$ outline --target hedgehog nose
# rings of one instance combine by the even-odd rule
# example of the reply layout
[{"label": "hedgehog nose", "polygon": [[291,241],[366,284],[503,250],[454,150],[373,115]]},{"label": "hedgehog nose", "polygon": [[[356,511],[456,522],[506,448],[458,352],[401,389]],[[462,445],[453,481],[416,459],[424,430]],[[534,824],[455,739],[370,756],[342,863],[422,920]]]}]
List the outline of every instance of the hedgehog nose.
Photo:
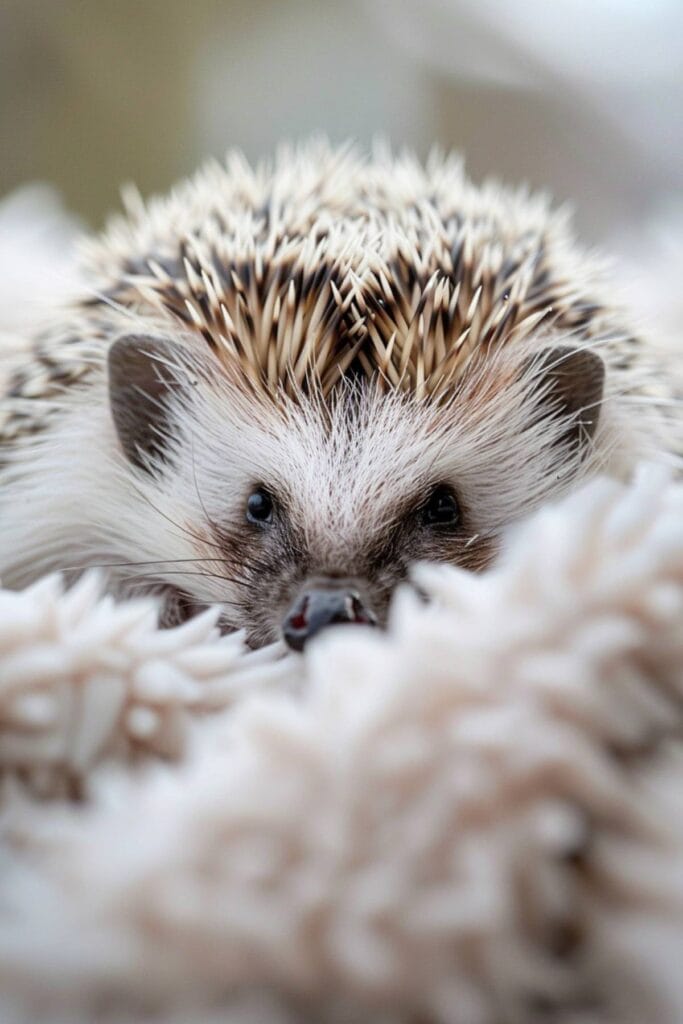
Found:
[{"label": "hedgehog nose", "polygon": [[330,587],[309,588],[299,596],[287,614],[282,628],[284,638],[289,647],[300,652],[309,640],[327,626],[350,623],[376,625],[376,618],[365,606],[357,590],[342,586]]}]

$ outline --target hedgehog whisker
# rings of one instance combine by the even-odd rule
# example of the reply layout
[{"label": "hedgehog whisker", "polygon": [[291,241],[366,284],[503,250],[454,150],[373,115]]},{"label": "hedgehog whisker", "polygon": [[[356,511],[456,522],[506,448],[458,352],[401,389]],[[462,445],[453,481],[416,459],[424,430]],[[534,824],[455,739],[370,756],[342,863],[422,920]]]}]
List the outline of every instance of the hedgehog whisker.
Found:
[{"label": "hedgehog whisker", "polygon": [[[223,574],[202,571],[174,570],[164,573],[164,578],[171,576],[196,577],[208,579],[215,579],[230,583],[234,582],[233,577]],[[151,574],[144,574],[144,577],[151,579],[156,578]],[[143,576],[137,577],[134,576],[129,579],[143,578]],[[163,579],[158,582],[163,583]]]},{"label": "hedgehog whisker", "polygon": [[[231,575],[207,572],[206,570],[197,571],[189,570],[170,570],[160,569],[158,576],[153,570],[137,577],[133,576],[127,577],[125,581],[136,579],[146,579],[151,583],[162,587],[167,577],[174,575],[188,577],[203,577],[207,579],[217,579],[248,590],[253,589],[253,580],[237,574]],[[153,565],[158,564],[174,564],[172,563],[148,563]],[[133,562],[130,567],[136,567]]]},{"label": "hedgehog whisker", "polygon": [[161,559],[140,561],[102,562],[98,563],[90,562],[79,565],[65,566],[59,571],[70,572],[85,571],[89,569],[120,568],[136,568],[145,566],[164,565],[175,565],[175,564],[207,562],[218,561],[212,557],[208,556],[204,558]]},{"label": "hedgehog whisker", "polygon": [[[153,580],[148,580],[143,577],[138,579],[134,577],[129,582],[128,590],[132,592],[134,590],[144,590],[148,596],[152,596],[163,597],[164,591],[172,588],[164,588],[163,585],[157,585],[155,590],[155,585]],[[226,598],[224,599],[197,599],[197,604],[204,608],[220,606],[226,606],[241,610],[241,605],[237,602]],[[193,595],[184,595],[180,590],[175,593],[182,597],[187,596],[188,600],[193,604],[194,600]]]}]

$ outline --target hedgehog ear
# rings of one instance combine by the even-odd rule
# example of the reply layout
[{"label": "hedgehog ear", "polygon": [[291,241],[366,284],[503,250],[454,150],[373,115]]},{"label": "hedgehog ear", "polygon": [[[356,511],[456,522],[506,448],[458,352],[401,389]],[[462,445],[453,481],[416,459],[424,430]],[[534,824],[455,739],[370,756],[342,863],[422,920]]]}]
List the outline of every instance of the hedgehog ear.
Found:
[{"label": "hedgehog ear", "polygon": [[169,433],[169,397],[180,387],[176,368],[178,364],[178,348],[170,342],[138,335],[129,335],[115,341],[108,351],[108,379],[110,408],[117,434],[125,455],[137,467],[149,472],[153,460],[165,460],[167,453],[166,439]]},{"label": "hedgehog ear", "polygon": [[593,437],[597,428],[604,390],[605,372],[604,362],[595,352],[585,349],[575,349],[568,346],[557,346],[545,350],[529,359],[527,365],[533,377],[533,390],[543,391],[539,412],[542,417],[561,417],[567,422],[567,428],[557,442],[572,449],[582,449]]}]

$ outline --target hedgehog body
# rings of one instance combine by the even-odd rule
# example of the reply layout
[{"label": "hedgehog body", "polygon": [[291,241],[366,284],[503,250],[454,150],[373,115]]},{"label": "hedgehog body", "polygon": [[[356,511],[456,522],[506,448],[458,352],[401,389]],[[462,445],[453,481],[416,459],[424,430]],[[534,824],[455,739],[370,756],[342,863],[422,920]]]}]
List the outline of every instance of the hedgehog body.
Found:
[{"label": "hedgehog body", "polygon": [[312,592],[338,590],[343,598],[327,619],[366,621],[384,617],[391,592],[415,560],[438,559],[477,569],[487,564],[506,526],[587,475],[601,471],[623,476],[661,441],[646,352],[602,293],[597,266],[573,242],[566,213],[551,211],[547,200],[491,184],[474,187],[455,158],[433,157],[424,169],[411,156],[364,158],[317,144],[280,153],[274,163],[252,170],[237,154],[210,166],[166,198],[143,204],[135,195],[101,238],[84,243],[82,301],[56,312],[0,398],[0,578],[16,587],[49,570],[106,565],[114,590],[159,590],[170,621],[206,604],[222,603],[226,628],[243,628],[254,645],[277,638],[288,609],[302,622],[312,610]]}]

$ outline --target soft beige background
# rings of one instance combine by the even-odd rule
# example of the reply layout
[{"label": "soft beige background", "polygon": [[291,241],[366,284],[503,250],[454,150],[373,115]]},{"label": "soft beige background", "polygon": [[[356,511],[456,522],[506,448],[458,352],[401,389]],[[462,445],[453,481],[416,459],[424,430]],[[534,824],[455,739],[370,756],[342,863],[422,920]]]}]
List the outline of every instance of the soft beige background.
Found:
[{"label": "soft beige background", "polygon": [[0,19],[0,196],[29,180],[55,183],[69,206],[96,227],[117,204],[120,183],[133,179],[145,193],[165,189],[209,153],[221,155],[230,144],[244,148],[251,158],[270,151],[278,140],[323,131],[338,140],[352,135],[365,144],[378,132],[425,153],[432,143],[461,148],[475,177],[490,173],[549,187],[559,200],[573,199],[584,234],[594,239],[648,215],[662,198],[681,187],[683,83],[680,50],[683,27],[683,4],[654,0],[645,2],[485,0],[93,0],[1,0]]}]

